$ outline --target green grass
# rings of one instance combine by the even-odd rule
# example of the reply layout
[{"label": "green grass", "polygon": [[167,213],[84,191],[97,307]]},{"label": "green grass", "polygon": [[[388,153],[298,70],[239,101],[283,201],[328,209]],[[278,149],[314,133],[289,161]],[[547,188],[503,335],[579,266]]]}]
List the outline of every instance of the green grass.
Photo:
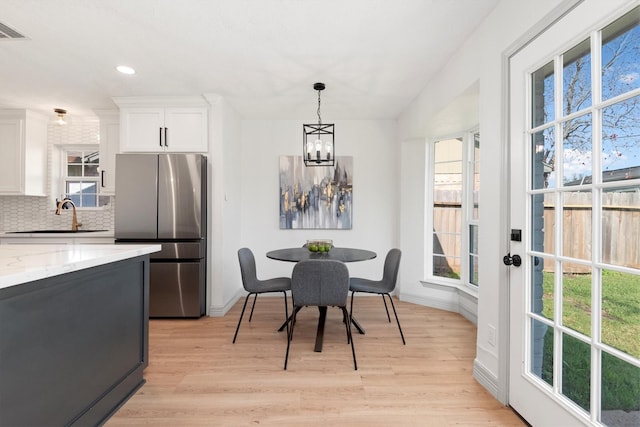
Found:
[{"label": "green grass", "polygon": [[[605,270],[602,274],[603,293],[602,302],[602,342],[640,359],[640,276]],[[591,274],[565,274],[563,278],[563,315],[562,324],[586,335],[591,337]],[[554,309],[553,273],[543,273],[543,287],[544,291],[543,316],[553,320]]]},{"label": "green grass", "polygon": [[[602,280],[603,287],[602,298],[602,339],[604,343],[640,359],[640,276],[604,270]],[[602,409],[640,410],[640,368],[631,365],[603,351],[602,360]],[[563,394],[570,398],[586,410],[590,408],[590,349],[588,344],[565,334],[563,338]],[[591,274],[564,274],[563,279],[563,325],[580,332],[587,336],[591,336]],[[553,371],[553,329],[549,328],[545,336],[542,378],[551,384]],[[542,315],[553,320],[553,273],[543,273],[544,302]]]}]

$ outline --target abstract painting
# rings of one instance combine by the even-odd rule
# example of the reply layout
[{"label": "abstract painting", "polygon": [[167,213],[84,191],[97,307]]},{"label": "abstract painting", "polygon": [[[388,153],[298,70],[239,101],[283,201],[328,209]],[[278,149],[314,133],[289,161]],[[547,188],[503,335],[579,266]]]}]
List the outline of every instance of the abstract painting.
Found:
[{"label": "abstract painting", "polygon": [[280,229],[352,229],[352,206],[353,190],[352,186],[353,170],[353,156],[336,156],[335,166],[323,166],[305,167],[302,156],[281,156],[279,169],[280,199]]}]

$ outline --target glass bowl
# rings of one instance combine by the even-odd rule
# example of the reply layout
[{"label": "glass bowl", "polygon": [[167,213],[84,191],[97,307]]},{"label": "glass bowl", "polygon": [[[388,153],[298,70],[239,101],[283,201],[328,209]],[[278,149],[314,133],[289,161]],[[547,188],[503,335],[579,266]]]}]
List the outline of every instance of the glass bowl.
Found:
[{"label": "glass bowl", "polygon": [[315,239],[313,240],[307,240],[306,246],[309,251],[314,252],[329,252],[333,246],[332,240],[328,239]]}]

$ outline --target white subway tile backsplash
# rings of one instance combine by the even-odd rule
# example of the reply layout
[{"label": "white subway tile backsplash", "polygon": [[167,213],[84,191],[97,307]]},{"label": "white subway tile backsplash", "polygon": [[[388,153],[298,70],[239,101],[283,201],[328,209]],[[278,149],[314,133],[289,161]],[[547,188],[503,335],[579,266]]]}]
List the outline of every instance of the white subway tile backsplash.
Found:
[{"label": "white subway tile backsplash", "polygon": [[[48,197],[14,196],[0,196],[0,232],[51,229],[67,229],[71,227],[72,215],[72,209],[64,209],[60,215],[55,215],[55,207]],[[82,224],[82,229],[107,230],[114,230],[113,201],[108,208],[101,210],[77,210],[78,221]]]}]

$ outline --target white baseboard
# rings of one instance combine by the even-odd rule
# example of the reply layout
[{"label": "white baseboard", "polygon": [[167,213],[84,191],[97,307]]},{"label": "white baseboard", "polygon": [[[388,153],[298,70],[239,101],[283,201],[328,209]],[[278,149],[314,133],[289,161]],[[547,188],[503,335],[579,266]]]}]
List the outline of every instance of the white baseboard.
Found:
[{"label": "white baseboard", "polygon": [[246,291],[241,287],[232,298],[228,300],[226,304],[220,306],[218,305],[210,305],[209,310],[208,317],[223,317],[233,306],[238,300],[246,295]]},{"label": "white baseboard", "polygon": [[497,399],[498,399],[498,381],[497,377],[488,370],[476,359],[474,359],[473,373],[473,377]]}]

